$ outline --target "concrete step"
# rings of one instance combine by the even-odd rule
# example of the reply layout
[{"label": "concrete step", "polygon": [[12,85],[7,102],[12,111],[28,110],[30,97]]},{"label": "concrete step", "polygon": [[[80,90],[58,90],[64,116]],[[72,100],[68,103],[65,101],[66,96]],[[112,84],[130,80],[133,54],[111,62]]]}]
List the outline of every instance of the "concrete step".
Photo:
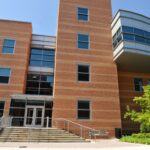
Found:
[{"label": "concrete step", "polygon": [[66,142],[84,142],[86,141],[82,138],[78,137],[78,136],[68,132],[64,130],[54,128],[46,129],[40,129],[16,128],[4,128],[0,133],[0,142],[33,142]]}]

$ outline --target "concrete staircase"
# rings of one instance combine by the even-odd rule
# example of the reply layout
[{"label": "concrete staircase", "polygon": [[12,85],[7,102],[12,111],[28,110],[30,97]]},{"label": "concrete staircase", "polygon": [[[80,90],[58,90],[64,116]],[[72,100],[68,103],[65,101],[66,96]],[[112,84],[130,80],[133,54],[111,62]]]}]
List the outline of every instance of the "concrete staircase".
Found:
[{"label": "concrete staircase", "polygon": [[45,143],[54,142],[87,142],[82,138],[80,138],[80,137],[63,130],[54,128],[45,129],[21,128],[5,128],[0,130],[0,142],[41,142]]}]

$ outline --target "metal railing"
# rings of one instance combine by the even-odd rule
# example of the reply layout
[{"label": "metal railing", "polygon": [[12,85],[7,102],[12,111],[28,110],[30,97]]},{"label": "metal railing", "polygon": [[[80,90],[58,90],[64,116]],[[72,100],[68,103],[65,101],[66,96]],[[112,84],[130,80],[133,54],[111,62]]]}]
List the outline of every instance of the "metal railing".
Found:
[{"label": "metal railing", "polygon": [[[107,130],[101,129],[97,130],[80,124],[63,118],[53,118],[45,117],[47,118],[43,118],[43,123],[41,127],[35,126],[35,125],[32,120],[32,122],[28,127],[27,125],[28,131],[28,140],[30,141],[32,137],[32,129],[41,128],[48,128],[52,127],[65,130],[66,131],[73,134],[77,135],[82,138],[87,139],[92,139],[92,138],[96,139],[98,133],[102,133],[98,136],[108,135],[109,134]],[[0,128],[11,127],[25,127],[24,124],[25,119],[28,119],[24,117],[3,117],[1,118],[0,119]]]},{"label": "metal railing", "polygon": [[69,132],[70,133],[76,134],[77,135],[83,138],[88,139],[92,139],[92,138],[96,139],[97,137],[97,135],[93,133],[102,133],[98,135],[101,136],[108,136],[109,132],[106,130],[102,129],[98,130],[85,126],[69,120],[62,118],[54,118],[52,124],[53,122],[53,127],[60,128]]},{"label": "metal railing", "polygon": [[2,125],[3,117],[0,117],[0,128],[4,127]]}]

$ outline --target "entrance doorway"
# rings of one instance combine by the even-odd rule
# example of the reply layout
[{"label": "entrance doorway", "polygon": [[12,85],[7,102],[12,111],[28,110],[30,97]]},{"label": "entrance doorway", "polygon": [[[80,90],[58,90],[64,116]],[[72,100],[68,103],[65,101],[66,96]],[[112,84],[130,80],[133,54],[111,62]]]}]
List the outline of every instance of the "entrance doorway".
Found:
[{"label": "entrance doorway", "polygon": [[42,106],[28,106],[27,104],[25,112],[24,126],[29,127],[39,127],[39,128],[43,127],[44,115],[44,107]]}]

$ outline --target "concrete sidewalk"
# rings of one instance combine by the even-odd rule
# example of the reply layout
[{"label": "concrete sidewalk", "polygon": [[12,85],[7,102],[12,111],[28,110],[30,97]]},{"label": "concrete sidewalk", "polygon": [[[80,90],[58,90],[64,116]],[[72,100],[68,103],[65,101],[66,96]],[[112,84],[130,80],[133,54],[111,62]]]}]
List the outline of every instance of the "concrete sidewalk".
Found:
[{"label": "concrete sidewalk", "polygon": [[111,140],[99,140],[94,142],[88,143],[0,143],[0,150],[18,150],[23,149],[28,150],[32,150],[36,149],[41,150],[53,150],[60,149],[65,150],[67,149],[72,150],[76,149],[83,150],[91,149],[108,150],[150,150],[150,146],[148,145],[134,144],[119,142],[119,140],[115,139]]}]

